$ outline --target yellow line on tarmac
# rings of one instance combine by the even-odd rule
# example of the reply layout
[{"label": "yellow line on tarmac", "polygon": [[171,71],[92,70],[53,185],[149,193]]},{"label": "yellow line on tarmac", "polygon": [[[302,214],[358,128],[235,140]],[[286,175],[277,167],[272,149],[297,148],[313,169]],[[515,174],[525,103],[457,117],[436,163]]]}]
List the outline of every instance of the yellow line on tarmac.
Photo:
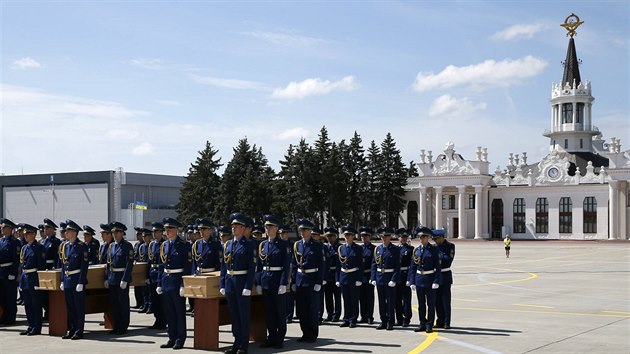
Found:
[{"label": "yellow line on tarmac", "polygon": [[457,301],[474,302],[478,302],[478,300],[469,299],[457,298],[453,298],[451,299]]},{"label": "yellow line on tarmac", "polygon": [[453,286],[453,288],[457,288],[476,287],[481,286],[496,285],[513,283],[531,280],[537,278],[538,276],[537,274],[529,272],[514,270],[510,270],[512,271],[521,273],[525,273],[529,274],[529,276],[525,278],[523,278],[512,280],[495,282],[491,282],[476,284],[463,285]]},{"label": "yellow line on tarmac", "polygon": [[630,315],[630,312],[614,311],[601,311],[605,313],[610,313],[623,314]]},{"label": "yellow line on tarmac", "polygon": [[538,305],[526,304],[518,304],[516,303],[511,305],[518,306],[530,307],[543,308],[555,308],[551,306]]},{"label": "yellow line on tarmac", "polygon": [[583,316],[602,317],[629,318],[630,314],[625,315],[605,314],[583,313],[568,312],[552,311],[546,311],[524,310],[505,309],[487,308],[457,307],[453,307],[453,309],[464,310],[478,311],[499,312],[505,312],[528,313],[546,314],[555,315]]},{"label": "yellow line on tarmac", "polygon": [[407,353],[409,354],[416,354],[420,353],[426,349],[437,339],[438,335],[437,331],[434,330],[432,333],[428,334],[423,342],[412,350]]}]

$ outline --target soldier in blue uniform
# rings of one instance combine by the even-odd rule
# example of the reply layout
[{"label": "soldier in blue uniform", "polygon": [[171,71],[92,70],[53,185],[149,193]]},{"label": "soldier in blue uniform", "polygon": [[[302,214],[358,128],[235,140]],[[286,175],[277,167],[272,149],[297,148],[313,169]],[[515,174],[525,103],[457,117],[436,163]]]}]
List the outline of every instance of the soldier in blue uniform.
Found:
[{"label": "soldier in blue uniform", "polygon": [[[140,256],[140,248],[144,243],[143,233],[144,229],[140,227],[134,227],[137,242],[133,245],[134,261],[138,261]],[[134,286],[134,296],[136,303],[133,309],[139,309],[144,308],[144,296],[145,286]]]},{"label": "soldier in blue uniform", "polygon": [[[285,296],[286,300],[286,323],[292,323],[295,309],[295,290],[293,289],[294,285],[294,280],[293,276],[294,272],[292,263],[290,263],[290,270],[288,276],[287,288],[287,292]],[[279,227],[280,238],[288,243],[289,249],[289,257],[291,261],[293,258],[293,241],[289,240],[289,225],[284,224]]]},{"label": "soldier in blue uniform", "polygon": [[158,286],[156,292],[163,295],[162,300],[167,323],[168,342],[159,346],[162,348],[182,349],[186,339],[186,304],[184,296],[183,275],[190,274],[192,256],[189,244],[178,237],[178,228],[182,227],[182,224],[174,218],[164,218],[163,223],[166,230],[167,240],[161,244],[160,252],[161,266],[161,275],[158,281]]},{"label": "soldier in blue uniform", "polygon": [[432,230],[434,240],[438,249],[439,253],[441,268],[441,273],[442,279],[439,287],[436,291],[436,313],[437,315],[435,328],[442,328],[449,329],[451,321],[451,286],[453,282],[451,267],[455,254],[455,245],[447,241],[445,238],[446,231],[443,229]]},{"label": "soldier in blue uniform", "polygon": [[365,226],[359,227],[359,231],[362,241],[361,249],[362,247],[363,269],[362,284],[360,288],[359,295],[360,315],[362,316],[358,323],[365,323],[372,324],[374,319],[373,316],[375,299],[374,298],[374,285],[370,284],[371,273],[371,269],[374,256],[375,245],[371,243],[372,233],[372,229]]},{"label": "soldier in blue uniform", "polygon": [[320,293],[323,281],[326,263],[325,255],[322,244],[314,240],[311,235],[315,225],[307,219],[299,219],[297,223],[299,232],[302,239],[294,243],[292,263],[296,289],[296,307],[297,315],[300,320],[300,325],[303,335],[296,341],[310,343],[314,343],[317,339],[319,331],[318,312],[320,305]]},{"label": "soldier in blue uniform", "polygon": [[219,240],[221,244],[221,248],[223,249],[224,244],[232,237],[231,228],[231,227],[221,225],[218,229]]},{"label": "soldier in blue uniform", "polygon": [[89,264],[88,259],[88,246],[77,238],[79,232],[83,230],[73,220],[66,220],[66,240],[60,248],[61,252],[63,267],[61,273],[61,290],[64,291],[67,309],[68,327],[68,333],[61,338],[66,339],[78,340],[83,338],[84,325],[85,319],[85,293],[84,288],[87,283],[87,272]]},{"label": "soldier in blue uniform", "polygon": [[111,230],[110,224],[100,224],[100,232],[103,242],[99,247],[98,256],[99,264],[107,264],[107,257],[110,246],[113,241],[113,236]]},{"label": "soldier in blue uniform", "polygon": [[435,290],[438,289],[441,281],[441,269],[438,249],[429,243],[429,238],[432,234],[431,230],[425,227],[418,227],[417,232],[420,237],[421,244],[414,249],[412,261],[410,267],[408,278],[412,290],[416,292],[418,301],[418,307],[420,326],[413,330],[416,332],[425,331],[431,334],[433,326],[435,314]]},{"label": "soldier in blue uniform", "polygon": [[99,241],[94,238],[96,232],[93,228],[88,225],[84,225],[83,228],[84,243],[88,246],[88,260],[90,265],[100,264],[99,257],[99,253],[100,245]]},{"label": "soldier in blue uniform", "polygon": [[147,312],[153,314],[155,318],[154,324],[148,328],[152,329],[166,329],[167,322],[162,303],[163,295],[157,292],[158,282],[161,276],[161,261],[160,254],[161,246],[164,241],[163,237],[164,225],[159,222],[153,222],[152,225],[153,240],[149,245],[149,255],[148,253],[149,264],[147,278],[150,281],[148,286],[151,297],[151,306]]},{"label": "soldier in blue uniform", "polygon": [[375,248],[371,274],[371,282],[377,289],[379,304],[379,312],[382,323],[376,328],[379,330],[385,329],[389,330],[393,329],[395,317],[394,304],[396,296],[396,284],[398,280],[400,271],[400,248],[391,243],[391,237],[394,232],[392,227],[387,226],[378,230],[381,235],[383,243]]},{"label": "soldier in blue uniform", "polygon": [[116,221],[110,224],[114,240],[109,248],[107,262],[105,287],[109,289],[109,295],[111,312],[113,317],[113,330],[108,333],[120,335],[126,334],[129,325],[130,317],[129,292],[129,285],[131,279],[134,257],[134,253],[133,246],[123,238],[128,227],[121,223]]},{"label": "soldier in blue uniform", "polygon": [[0,325],[12,325],[16,322],[17,306],[16,302],[18,283],[19,256],[21,247],[19,241],[13,238],[13,230],[17,227],[10,219],[2,218],[0,222],[2,236],[0,239],[0,302],[3,307],[3,313],[0,319]]},{"label": "soldier in blue uniform", "polygon": [[408,327],[412,317],[412,301],[410,285],[408,281],[408,272],[413,252],[413,247],[408,243],[409,235],[405,228],[399,228],[396,232],[399,238],[399,242],[401,262],[400,273],[396,288],[397,295],[395,308],[396,314],[396,326]]},{"label": "soldier in blue uniform", "polygon": [[[43,221],[45,238],[41,242],[45,249],[46,253],[46,270],[53,270],[59,263],[59,249],[62,241],[56,237],[56,233],[57,225],[51,220],[46,217]],[[48,315],[49,297],[47,291],[42,291],[42,302],[44,310],[44,320],[48,320]]]},{"label": "soldier in blue uniform", "polygon": [[224,259],[221,269],[220,284],[220,293],[226,297],[231,317],[234,340],[232,347],[224,352],[230,354],[242,354],[248,352],[251,309],[251,292],[255,275],[256,260],[255,243],[247,239],[244,234],[246,227],[250,222],[249,218],[239,213],[230,214],[233,238],[225,243],[223,255]]},{"label": "soldier in blue uniform", "polygon": [[264,239],[265,229],[263,225],[261,225],[255,224],[252,229],[252,233],[253,239],[257,240],[259,243],[263,241]]},{"label": "soldier in blue uniform", "polygon": [[143,305],[137,313],[144,313],[148,312],[151,306],[151,294],[149,286],[150,283],[149,274],[148,275],[150,265],[148,264],[149,260],[149,246],[151,241],[152,235],[152,231],[146,228],[142,228],[142,235],[143,243],[139,248],[135,258],[135,262],[148,263],[146,278],[145,282],[145,286],[134,286],[134,292],[141,288],[142,288],[143,298]]},{"label": "soldier in blue uniform", "polygon": [[[324,268],[323,272],[324,276],[322,283],[322,289],[326,286],[328,282],[326,276],[329,272],[330,264],[331,260],[328,246],[326,240],[323,240],[321,236],[321,229],[315,225],[312,231],[311,236],[314,241],[319,243],[322,245],[322,249],[324,256]],[[318,293],[319,298],[318,319],[318,323],[321,324],[323,323],[323,316],[325,305],[325,291],[323,290]]]},{"label": "soldier in blue uniform", "polygon": [[335,285],[337,280],[337,274],[339,263],[338,251],[340,244],[338,240],[338,231],[336,227],[327,227],[324,231],[324,236],[328,238],[328,243],[324,245],[327,249],[328,263],[328,270],[325,276],[326,284],[324,287],[326,308],[327,316],[325,321],[339,322],[341,315],[341,288]]},{"label": "soldier in blue uniform", "polygon": [[280,221],[273,215],[265,215],[263,218],[267,239],[260,243],[258,253],[260,261],[257,268],[257,274],[259,279],[266,311],[266,322],[268,334],[267,340],[261,346],[262,348],[273,347],[277,349],[282,349],[287,329],[286,318],[286,295],[289,275],[290,273],[290,251],[288,242],[281,239],[278,235],[278,229],[280,225]]},{"label": "soldier in blue uniform", "polygon": [[200,233],[201,239],[196,240],[192,247],[192,268],[191,273],[194,275],[212,272],[220,270],[221,261],[223,249],[219,241],[215,240],[212,236],[215,225],[209,220],[205,218],[197,218],[195,227],[196,226]]},{"label": "soldier in blue uniform", "polygon": [[335,286],[340,287],[343,294],[344,312],[343,322],[340,327],[356,328],[359,308],[359,290],[362,284],[363,276],[363,249],[353,241],[358,231],[353,227],[349,225],[342,228],[342,232],[345,237],[346,241],[345,245],[339,245],[336,254],[337,254],[339,267],[336,272],[336,279]]},{"label": "soldier in blue uniform", "polygon": [[27,244],[22,246],[20,254],[21,272],[19,287],[21,289],[28,323],[28,328],[19,334],[29,336],[41,334],[42,322],[42,311],[41,292],[35,289],[38,285],[38,270],[45,270],[46,266],[46,257],[44,247],[39,243],[35,241],[37,228],[28,224],[24,224],[22,228]]}]

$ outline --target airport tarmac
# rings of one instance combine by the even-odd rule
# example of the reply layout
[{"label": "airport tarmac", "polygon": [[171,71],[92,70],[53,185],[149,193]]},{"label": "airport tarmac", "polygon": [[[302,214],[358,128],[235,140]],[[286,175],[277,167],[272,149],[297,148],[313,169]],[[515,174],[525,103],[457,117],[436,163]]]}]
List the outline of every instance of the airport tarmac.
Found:
[{"label": "airport tarmac", "polygon": [[[375,306],[375,325],[360,325],[356,328],[339,328],[337,324],[326,323],[320,326],[320,336],[316,344],[296,343],[301,334],[299,324],[295,322],[289,325],[284,349],[260,349],[257,343],[250,343],[250,353],[532,353],[630,353],[630,241],[512,241],[511,257],[506,259],[501,241],[455,240],[456,254],[452,269],[454,275],[451,330],[439,329],[430,334],[413,332],[414,327],[404,328],[397,327],[392,331],[379,331],[375,329],[379,322],[378,306]],[[26,329],[24,310],[20,305],[16,326],[0,328],[0,354],[27,353],[168,353],[172,349],[160,349],[159,345],[167,341],[166,332],[147,329],[153,322],[153,316],[132,312],[130,329],[125,336],[113,336],[97,324],[103,319],[101,314],[87,314],[85,338],[76,342],[48,336],[46,324],[43,329],[44,335],[30,337],[18,336],[19,332]],[[188,318],[188,339],[182,353],[201,352],[193,349],[193,318]],[[232,338],[229,325],[220,328],[220,340],[223,350],[230,347]],[[417,326],[418,316],[415,310],[411,325]],[[418,302],[412,292],[414,307]],[[413,240],[414,246],[420,241]]]}]

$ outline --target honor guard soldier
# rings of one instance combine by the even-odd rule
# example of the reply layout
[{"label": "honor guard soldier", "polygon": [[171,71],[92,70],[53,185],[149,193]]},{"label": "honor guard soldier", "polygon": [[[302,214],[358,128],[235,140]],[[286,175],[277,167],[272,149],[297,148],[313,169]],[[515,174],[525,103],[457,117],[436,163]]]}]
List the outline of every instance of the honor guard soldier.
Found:
[{"label": "honor guard soldier", "polygon": [[40,239],[40,245],[46,237],[45,232],[44,224],[39,224],[38,227]]},{"label": "honor guard soldier", "polygon": [[339,321],[341,314],[341,289],[335,285],[337,280],[337,273],[339,265],[338,248],[339,250],[340,244],[338,238],[338,230],[334,227],[329,227],[324,230],[324,236],[328,238],[328,243],[324,246],[327,248],[328,262],[328,270],[325,276],[326,284],[324,287],[326,308],[327,316],[325,321],[331,321],[335,322]]},{"label": "honor guard soldier", "polygon": [[299,219],[297,223],[299,232],[302,239],[294,243],[293,253],[294,257],[292,261],[296,290],[296,307],[297,315],[300,320],[300,325],[303,335],[296,341],[310,343],[314,343],[317,339],[319,331],[318,324],[318,314],[320,298],[319,292],[321,291],[325,268],[325,264],[326,260],[322,244],[316,241],[311,237],[312,231],[315,227],[313,223],[305,219]]},{"label": "honor guard soldier", "polygon": [[[144,229],[139,227],[134,227],[137,242],[133,245],[134,261],[139,261],[140,248],[144,243],[143,237],[143,233]],[[134,286],[134,295],[136,302],[134,309],[143,308],[144,306],[144,294],[145,286]]]},{"label": "honor guard soldier", "polygon": [[253,226],[252,231],[253,239],[257,240],[259,243],[263,241],[264,239],[263,234],[264,236],[265,230],[264,226],[260,225],[254,225],[254,228]]},{"label": "honor guard soldier", "polygon": [[234,341],[232,347],[224,352],[230,354],[240,354],[247,353],[249,342],[249,334],[251,311],[251,290],[254,282],[256,262],[257,257],[254,248],[255,243],[246,239],[244,232],[251,219],[239,213],[230,214],[233,238],[225,243],[223,255],[224,259],[221,267],[220,286],[220,293],[226,297],[230,312]]},{"label": "honor guard soldier", "polygon": [[149,252],[148,257],[149,259],[147,280],[149,280],[149,286],[148,286],[151,297],[151,306],[147,312],[148,313],[153,313],[155,320],[152,326],[148,327],[151,329],[166,329],[167,324],[162,301],[163,296],[157,292],[158,282],[161,276],[161,261],[160,254],[161,246],[164,241],[163,237],[164,225],[159,222],[152,222],[152,228],[153,240],[149,245]]},{"label": "honor guard soldier", "polygon": [[151,294],[149,286],[150,283],[149,274],[148,275],[150,265],[149,262],[149,247],[152,237],[152,231],[146,228],[142,228],[142,232],[143,244],[139,248],[138,253],[135,259],[136,262],[147,263],[147,271],[145,283],[146,285],[141,287],[136,285],[134,288],[134,292],[141,288],[142,288],[143,298],[143,305],[137,313],[147,313],[151,306]]},{"label": "honor guard soldier", "polygon": [[[325,275],[329,273],[330,262],[331,260],[328,247],[326,243],[321,238],[321,231],[319,227],[315,226],[312,230],[311,236],[314,241],[319,243],[322,245],[322,249],[324,256],[324,268],[323,272],[324,276],[322,283],[322,288],[327,285],[327,280]],[[318,293],[319,298],[318,319],[318,323],[321,324],[323,323],[323,316],[325,304],[324,305],[325,295],[323,290]]]},{"label": "honor guard soldier", "polygon": [[38,270],[45,270],[46,266],[46,257],[44,247],[35,240],[37,231],[37,228],[28,224],[24,224],[22,228],[27,244],[23,246],[20,253],[21,273],[19,284],[22,294],[28,324],[28,328],[19,334],[29,336],[41,334],[42,322],[42,303],[40,291],[36,290],[38,283]]},{"label": "honor guard soldier", "polygon": [[219,239],[222,249],[223,249],[224,244],[232,237],[231,228],[232,227],[226,226],[220,226],[218,229]]},{"label": "honor guard soldier", "polygon": [[123,224],[117,221],[110,224],[111,229],[114,239],[114,241],[109,248],[107,262],[105,287],[109,289],[109,295],[111,312],[113,317],[113,330],[108,333],[120,335],[126,334],[130,320],[129,289],[129,285],[131,279],[134,257],[133,245],[124,239],[125,232],[128,228]]},{"label": "honor guard soldier", "polygon": [[437,315],[435,328],[442,328],[449,329],[451,321],[451,288],[453,281],[451,267],[455,254],[455,245],[447,241],[445,238],[446,231],[443,229],[432,230],[434,240],[439,253],[441,268],[441,273],[442,279],[439,287],[436,291],[436,313]]},{"label": "honor guard soldier", "polygon": [[[54,222],[47,218],[44,219],[44,233],[45,237],[41,242],[44,247],[46,254],[46,270],[53,270],[59,262],[59,249],[62,241],[56,237],[56,232],[57,226]],[[48,320],[49,295],[47,291],[42,291],[42,302],[44,310],[44,320]]]},{"label": "honor guard soldier", "polygon": [[[287,323],[292,323],[294,314],[295,306],[295,290],[292,289],[294,281],[294,272],[293,267],[291,262],[288,278],[287,288],[287,292],[285,296],[286,300],[286,312],[287,316],[286,319]],[[291,261],[293,258],[293,242],[289,238],[289,225],[284,224],[279,227],[279,231],[281,239],[287,242],[289,247],[289,257]]]},{"label": "honor guard soldier", "polygon": [[162,300],[167,322],[167,331],[169,339],[167,343],[161,345],[160,348],[172,348],[176,350],[182,349],[186,339],[186,305],[184,295],[183,281],[182,276],[190,273],[192,256],[189,244],[178,237],[178,229],[183,225],[173,218],[164,218],[163,223],[166,230],[167,240],[161,244],[160,255],[163,271],[159,280],[156,292],[163,295]]},{"label": "honor guard soldier", "polygon": [[263,217],[264,227],[266,230],[267,239],[261,242],[259,246],[258,254],[260,261],[258,264],[257,274],[259,279],[266,311],[266,321],[268,336],[266,340],[261,346],[263,348],[272,347],[276,349],[282,349],[287,330],[286,317],[286,295],[289,275],[290,273],[290,251],[288,242],[281,239],[278,235],[278,229],[280,225],[280,221],[273,215],[266,215]]},{"label": "honor guard soldier", "polygon": [[205,218],[197,218],[195,227],[196,226],[200,232],[201,238],[195,241],[192,247],[192,275],[195,275],[212,272],[220,270],[221,259],[223,255],[223,249],[219,241],[213,239],[212,235],[215,225],[209,220]]},{"label": "honor guard soldier", "polygon": [[381,235],[383,243],[375,248],[374,255],[374,260],[372,264],[371,277],[371,284],[377,287],[377,291],[379,303],[379,312],[382,323],[376,328],[379,330],[386,329],[392,331],[395,319],[394,304],[396,296],[396,285],[400,271],[400,248],[391,243],[391,238],[394,231],[392,227],[387,226],[378,230]]},{"label": "honor guard soldier", "polygon": [[400,275],[397,284],[397,293],[395,309],[396,313],[396,326],[408,327],[412,317],[412,301],[410,283],[407,281],[408,277],[408,272],[413,252],[413,247],[408,243],[409,235],[405,228],[400,228],[395,232],[398,236],[400,244],[399,243],[401,260]]},{"label": "honor guard soldier", "polygon": [[68,329],[68,333],[61,338],[66,339],[78,340],[83,338],[84,325],[85,319],[85,293],[84,288],[87,283],[87,272],[89,264],[88,259],[88,246],[78,239],[78,232],[82,231],[78,224],[71,220],[66,220],[66,241],[60,246],[63,266],[61,273],[61,290],[64,291],[67,309]]},{"label": "honor guard soldier", "polygon": [[107,257],[110,245],[113,241],[113,236],[111,230],[110,224],[100,224],[100,233],[103,240],[103,243],[100,245],[98,254],[99,264],[107,264]]},{"label": "honor guard soldier", "polygon": [[371,275],[371,271],[374,255],[375,245],[371,243],[372,234],[373,232],[371,228],[365,226],[359,227],[359,233],[363,242],[361,246],[362,250],[363,264],[363,269],[362,284],[360,288],[359,298],[360,312],[361,318],[358,323],[364,323],[373,324],[373,319],[374,305],[375,301],[374,296],[374,285],[372,285],[370,281]]},{"label": "honor guard soldier", "polygon": [[433,236],[431,230],[425,227],[418,227],[417,232],[420,237],[421,244],[414,249],[412,261],[410,267],[408,278],[412,290],[416,292],[418,301],[418,307],[420,326],[413,330],[416,332],[425,331],[431,334],[433,326],[435,314],[435,290],[438,289],[441,279],[441,269],[438,249],[429,243],[429,236]]},{"label": "honor guard soldier", "polygon": [[0,239],[0,304],[2,304],[3,312],[0,318],[0,325],[12,325],[16,322],[17,306],[16,301],[17,295],[18,281],[17,277],[18,273],[20,257],[20,242],[13,238],[13,230],[17,227],[10,219],[2,218],[0,222],[2,236]]},{"label": "honor guard soldier", "polygon": [[94,229],[88,225],[84,225],[83,228],[84,243],[88,246],[89,251],[88,256],[88,260],[90,265],[100,264],[99,257],[100,242],[94,238],[95,233],[96,233]]},{"label": "honor guard soldier", "polygon": [[359,290],[362,284],[363,276],[363,251],[361,247],[353,241],[357,233],[356,229],[349,225],[342,228],[342,232],[346,240],[346,245],[339,245],[336,253],[338,258],[339,268],[336,273],[336,279],[335,286],[340,287],[343,294],[344,312],[343,322],[339,327],[348,327],[352,328],[356,327],[359,308]]}]

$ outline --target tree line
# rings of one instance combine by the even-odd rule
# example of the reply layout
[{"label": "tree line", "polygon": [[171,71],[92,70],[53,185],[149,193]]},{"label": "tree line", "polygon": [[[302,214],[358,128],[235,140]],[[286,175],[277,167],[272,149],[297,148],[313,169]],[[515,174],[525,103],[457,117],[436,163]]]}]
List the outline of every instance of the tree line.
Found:
[{"label": "tree line", "polygon": [[290,144],[280,164],[280,171],[276,172],[270,167],[261,147],[251,146],[245,137],[233,149],[233,157],[227,164],[222,175],[217,172],[223,165],[209,140],[191,167],[180,192],[180,199],[177,206],[178,220],[192,224],[197,217],[210,217],[216,224],[227,224],[228,214],[238,211],[259,220],[265,214],[274,214],[287,224],[294,224],[298,218],[307,218],[319,225],[366,225],[374,228],[384,225],[398,226],[398,214],[405,208],[403,197],[407,178],[417,176],[418,172],[413,161],[405,166],[390,132],[379,146],[373,139],[366,151],[360,136],[356,131],[349,141],[331,142],[325,125],[320,131],[315,142],[309,145],[303,137],[297,144]]}]

